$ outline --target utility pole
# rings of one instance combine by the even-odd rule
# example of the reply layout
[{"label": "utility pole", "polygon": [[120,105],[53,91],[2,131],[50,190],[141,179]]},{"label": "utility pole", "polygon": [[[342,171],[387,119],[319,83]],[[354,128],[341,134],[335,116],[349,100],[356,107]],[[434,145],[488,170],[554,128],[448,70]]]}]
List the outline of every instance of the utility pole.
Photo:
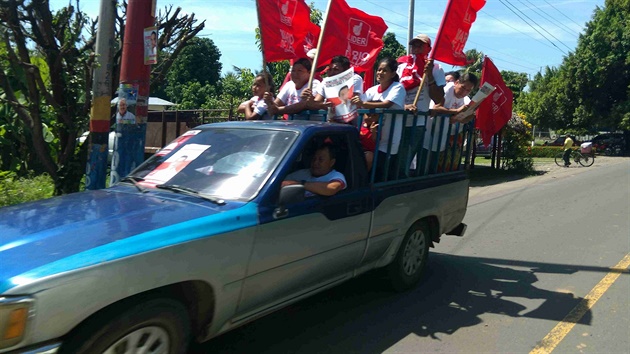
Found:
[{"label": "utility pole", "polygon": [[415,0],[410,0],[409,9],[408,31],[408,39],[407,44],[408,42],[407,49],[407,54],[411,54],[411,48],[410,44],[409,44],[414,37],[413,31],[414,21],[414,12],[415,12],[414,8],[415,4]]},{"label": "utility pole", "polygon": [[96,60],[97,66],[94,71],[94,78],[92,88],[94,97],[92,103],[90,118],[89,153],[86,168],[86,189],[92,190],[105,188],[105,183],[108,158],[108,139],[110,128],[110,107],[112,79],[115,17],[117,0],[101,0],[96,41]]},{"label": "utility pole", "polygon": [[149,85],[151,65],[147,61],[148,54],[151,50],[151,44],[146,42],[145,30],[154,26],[155,22],[155,14],[156,0],[128,0],[127,14],[121,62],[120,83],[118,94],[119,106],[124,99],[128,111],[122,116],[117,111],[116,128],[116,141],[112,161],[110,185],[116,183],[144,161],[144,150],[146,138],[146,132],[148,111]]}]

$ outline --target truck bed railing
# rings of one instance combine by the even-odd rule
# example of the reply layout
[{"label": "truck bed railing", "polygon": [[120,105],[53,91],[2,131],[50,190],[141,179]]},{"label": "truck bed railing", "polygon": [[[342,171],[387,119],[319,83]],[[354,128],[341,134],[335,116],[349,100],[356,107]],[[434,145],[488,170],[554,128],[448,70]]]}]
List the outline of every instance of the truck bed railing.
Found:
[{"label": "truck bed railing", "polygon": [[[371,180],[375,182],[382,182],[462,171],[469,165],[473,136],[474,120],[466,124],[458,123],[450,123],[450,115],[431,116],[428,112],[420,112],[414,113],[404,110],[358,109],[357,129],[363,125],[364,114],[378,114],[378,127],[376,141],[376,148],[371,175]],[[303,120],[307,117],[310,121],[328,121],[327,111],[309,111],[308,116],[303,112],[298,115],[288,116],[289,120]],[[389,134],[385,140],[386,146],[381,146],[382,134]]]}]

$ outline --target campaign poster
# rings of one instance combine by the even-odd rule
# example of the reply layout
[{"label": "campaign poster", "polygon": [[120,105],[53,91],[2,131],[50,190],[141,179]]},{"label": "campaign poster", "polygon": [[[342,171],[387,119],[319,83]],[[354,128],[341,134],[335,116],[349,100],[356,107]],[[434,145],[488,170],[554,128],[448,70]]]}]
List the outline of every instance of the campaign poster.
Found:
[{"label": "campaign poster", "polygon": [[146,65],[157,64],[157,27],[149,27],[144,29],[144,64]]},{"label": "campaign poster", "polygon": [[329,115],[332,115],[331,121],[343,123],[349,123],[357,118],[357,107],[350,101],[355,94],[354,91],[354,82],[353,78],[355,69],[351,68],[335,76],[324,78],[322,82],[326,99],[331,102],[333,106]]},{"label": "campaign poster", "polygon": [[166,182],[172,178],[205,151],[210,148],[210,145],[193,144],[189,144],[184,146],[163,162],[154,170],[145,176],[145,181],[142,183],[151,184],[161,184]]}]

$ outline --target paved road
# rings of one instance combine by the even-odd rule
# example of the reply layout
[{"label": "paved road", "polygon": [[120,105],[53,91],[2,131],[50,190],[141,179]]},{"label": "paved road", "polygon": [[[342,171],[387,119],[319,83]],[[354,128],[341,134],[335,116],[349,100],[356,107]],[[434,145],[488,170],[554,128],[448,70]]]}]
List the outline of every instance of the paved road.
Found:
[{"label": "paved road", "polygon": [[[546,175],[506,183],[472,188],[466,222],[469,226],[466,237],[445,237],[432,252],[423,281],[417,289],[404,293],[392,293],[378,275],[369,274],[289,307],[195,348],[192,353],[478,353],[546,353],[630,353],[630,275],[627,270],[630,259],[630,159],[620,158],[586,168],[551,169]],[[611,270],[616,265],[624,270]]]}]

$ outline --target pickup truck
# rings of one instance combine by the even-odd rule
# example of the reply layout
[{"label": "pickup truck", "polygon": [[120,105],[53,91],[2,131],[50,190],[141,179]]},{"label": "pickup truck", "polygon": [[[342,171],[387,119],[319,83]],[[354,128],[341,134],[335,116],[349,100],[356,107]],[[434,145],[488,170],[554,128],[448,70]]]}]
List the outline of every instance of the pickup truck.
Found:
[{"label": "pickup truck", "polygon": [[[356,127],[344,124],[304,121],[259,121],[209,124],[193,128],[154,155],[115,185],[103,190],[87,191],[0,209],[0,352],[57,353],[151,352],[184,353],[191,340],[204,341],[316,293],[374,269],[385,268],[395,290],[406,290],[419,282],[430,250],[443,234],[463,235],[469,183],[463,163],[445,172],[410,174],[379,181],[368,170]],[[334,168],[345,176],[348,187],[332,196],[305,196],[304,185],[282,185],[287,174],[308,167],[317,145],[324,143],[333,144],[337,151]],[[468,156],[464,145],[448,147],[460,149],[460,156]]]}]

